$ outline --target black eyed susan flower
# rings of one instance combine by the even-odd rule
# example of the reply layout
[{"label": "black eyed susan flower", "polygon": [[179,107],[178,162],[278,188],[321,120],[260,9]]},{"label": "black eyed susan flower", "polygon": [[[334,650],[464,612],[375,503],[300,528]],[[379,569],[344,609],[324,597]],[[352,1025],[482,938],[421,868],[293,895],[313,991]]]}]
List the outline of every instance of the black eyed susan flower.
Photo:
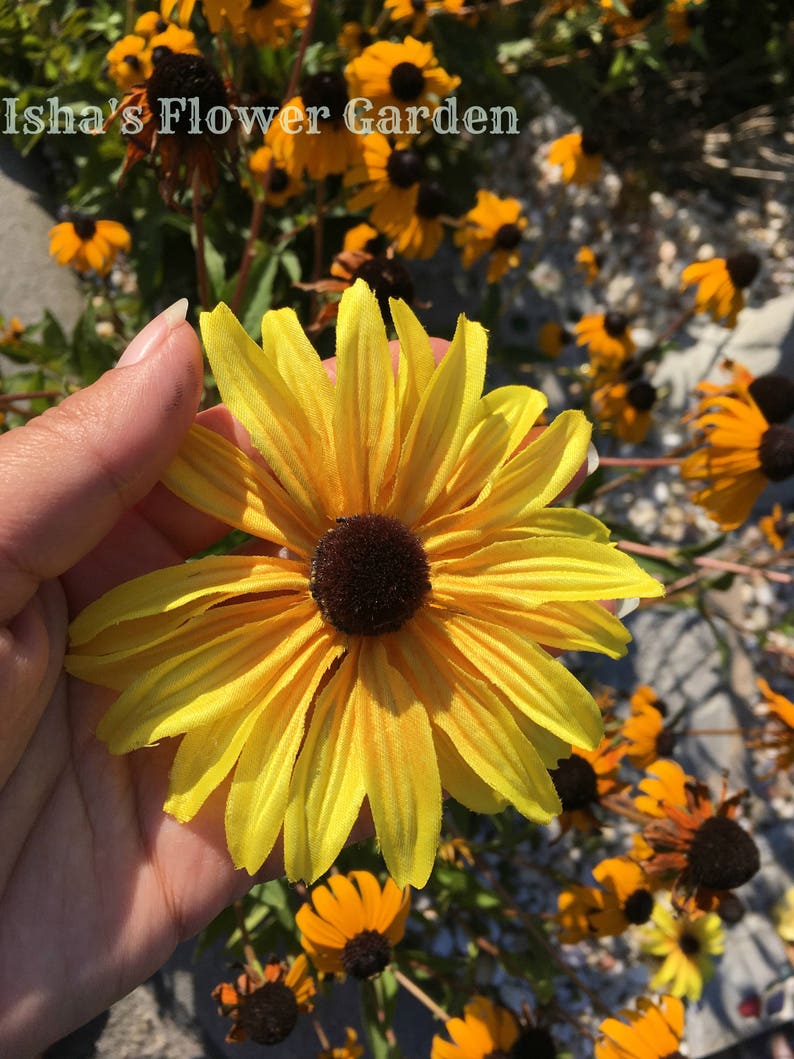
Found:
[{"label": "black eyed susan flower", "polygon": [[483,254],[489,254],[487,283],[498,282],[510,268],[517,267],[520,262],[520,245],[523,231],[528,223],[522,213],[522,205],[514,198],[503,199],[486,190],[478,190],[476,204],[463,218],[463,226],[455,232],[455,244],[463,248],[462,261],[464,268],[470,268]]},{"label": "black eyed susan flower", "polygon": [[393,240],[396,252],[410,259],[426,259],[432,257],[440,245],[444,233],[443,218],[446,214],[448,203],[446,194],[440,183],[434,180],[423,180],[419,185],[413,214],[404,225],[395,224],[384,220],[384,233]]},{"label": "black eyed susan flower", "polygon": [[[301,289],[325,294],[344,292],[359,279],[365,281],[375,295],[384,321],[391,326],[390,299],[399,299],[411,306],[414,302],[414,286],[412,278],[404,264],[395,257],[390,249],[385,253],[374,254],[364,250],[351,250],[345,249],[334,257],[330,270],[332,278],[306,283],[295,284]],[[323,307],[309,329],[310,333],[317,332],[337,317],[339,301],[329,301]],[[356,243],[360,239],[350,239]]]},{"label": "black eyed susan flower", "polygon": [[[693,427],[699,447],[680,464],[682,477],[691,482],[705,484],[691,496],[724,531],[736,528],[747,520],[757,499],[769,482],[780,482],[794,475],[794,429],[777,422],[770,423],[753,397],[754,391],[762,401],[766,387],[756,386],[736,395],[718,393],[701,399],[696,411]],[[782,414],[789,399],[781,386],[774,401],[777,414]],[[764,405],[773,403],[767,394]]]},{"label": "black eyed susan flower", "polygon": [[565,345],[569,343],[573,337],[569,331],[557,322],[549,321],[542,325],[538,333],[538,349],[548,357],[555,359],[560,355]]},{"label": "black eyed susan flower", "polygon": [[365,871],[354,871],[347,876],[331,875],[326,885],[315,887],[311,893],[311,904],[305,903],[296,914],[296,922],[301,932],[301,943],[319,973],[344,975],[363,980],[380,974],[391,962],[394,947],[402,940],[410,907],[410,889],[401,890],[390,877],[382,889],[374,875]]},{"label": "black eyed susan flower", "polygon": [[601,268],[601,257],[589,246],[581,246],[577,252],[575,258],[578,267],[584,278],[587,285],[592,284],[599,276]]},{"label": "black eyed susan flower", "polygon": [[337,44],[340,50],[350,59],[354,58],[361,54],[364,49],[374,43],[375,36],[372,30],[364,27],[360,22],[345,22],[337,38]]},{"label": "black eyed susan flower", "polygon": [[645,924],[650,920],[654,907],[653,889],[655,884],[648,878],[640,865],[629,856],[604,859],[593,870],[593,875],[602,888],[603,894],[601,907],[589,914],[588,919],[591,935],[601,937],[621,935],[630,927]]},{"label": "black eyed susan flower", "polygon": [[127,229],[116,221],[96,220],[84,214],[75,213],[70,220],[54,226],[49,232],[50,244],[49,251],[59,265],[67,265],[82,273],[93,271],[100,275],[107,275],[119,253],[129,251],[131,244],[131,236]]},{"label": "black eyed susan flower", "polygon": [[712,957],[723,953],[725,946],[724,934],[720,918],[716,913],[708,913],[694,918],[688,915],[675,915],[658,903],[652,915],[653,927],[648,928],[642,947],[643,952],[661,959],[661,963],[648,984],[652,990],[667,990],[675,997],[699,1001],[704,985],[713,977],[714,967]]},{"label": "black eyed susan flower", "polygon": [[393,22],[412,20],[411,31],[414,35],[421,34],[426,27],[429,17],[444,13],[455,15],[465,6],[466,0],[385,0],[384,7]]},{"label": "black eyed susan flower", "polygon": [[636,345],[631,337],[628,318],[623,313],[612,310],[605,313],[597,313],[585,315],[574,328],[577,345],[585,346],[589,355],[591,370],[595,382],[603,377],[616,376],[636,351]]},{"label": "black eyed susan flower", "polygon": [[452,1041],[447,1041],[438,1034],[433,1038],[431,1059],[521,1059],[525,1056],[535,1059],[556,1059],[557,1049],[552,1035],[545,1027],[538,1025],[521,1025],[511,1011],[496,1004],[485,996],[475,996],[464,1008],[464,1017],[450,1019],[445,1024],[445,1030]]},{"label": "black eyed susan flower", "polygon": [[647,770],[649,774],[637,785],[641,793],[634,798],[635,807],[649,817],[660,818],[666,816],[666,805],[685,809],[687,802],[687,785],[695,781],[673,760],[658,760]]},{"label": "black eyed susan flower", "polygon": [[229,31],[237,37],[243,37],[245,33],[245,14],[250,5],[250,0],[202,0],[202,9],[211,33],[218,34],[225,30]]},{"label": "black eyed susan flower", "polygon": [[349,210],[358,210],[373,206],[370,220],[375,227],[382,231],[403,229],[409,222],[416,207],[420,183],[424,175],[424,165],[420,154],[408,144],[392,145],[386,137],[376,132],[363,137],[361,161],[346,173],[344,182],[346,186],[359,186],[358,192],[352,196],[348,203]]},{"label": "black eyed susan flower", "polygon": [[619,745],[613,745],[610,737],[604,737],[595,749],[589,750],[578,747],[551,772],[552,779],[562,805],[562,812],[558,818],[563,833],[572,828],[584,831],[600,831],[600,823],[593,811],[603,797],[621,792],[626,785],[618,781],[617,774],[620,762],[626,749]]},{"label": "black eyed susan flower", "polygon": [[697,285],[695,300],[696,312],[709,312],[715,322],[734,329],[739,313],[745,305],[743,290],[751,284],[756,277],[760,268],[760,260],[754,253],[743,251],[726,258],[715,258],[687,266],[681,274],[681,288]]},{"label": "black eyed susan flower", "polygon": [[[344,120],[345,109],[349,101],[347,86],[343,76],[333,71],[320,71],[305,80],[300,94],[287,102],[268,129],[266,141],[290,172],[299,177],[305,170],[312,179],[321,180],[330,175],[344,173],[361,160],[362,137],[351,130]],[[306,108],[316,108],[308,114]],[[311,121],[314,114],[316,122]]]},{"label": "black eyed susan flower", "polygon": [[584,185],[595,182],[600,176],[602,161],[602,151],[600,142],[589,132],[566,134],[553,142],[550,147],[548,158],[550,164],[562,166],[562,177],[565,183],[570,184]]},{"label": "black eyed susan flower", "polygon": [[436,371],[427,334],[405,304],[390,303],[402,351],[397,379],[377,299],[361,280],[343,294],[339,312],[335,386],[290,309],[269,313],[263,319],[263,346],[254,343],[223,304],[201,318],[205,347],[222,399],[251,436],[257,460],[205,427],[194,426],[162,481],[183,501],[266,542],[260,555],[209,556],[119,585],[72,622],[69,672],[120,693],[98,726],[98,736],[117,754],[180,735],[165,810],[182,822],[192,819],[212,792],[231,774],[225,819],[229,849],[237,866],[257,871],[282,833],[288,878],[314,880],[333,863],[367,798],[387,868],[399,885],[424,885],[435,859],[440,829],[442,787],[475,811],[496,811],[510,802],[530,818],[548,822],[561,808],[549,771],[572,747],[596,747],[602,736],[601,716],[589,693],[541,645],[623,655],[628,633],[597,600],[662,594],[662,586],[610,543],[606,527],[575,509],[546,510],[586,461],[591,428],[580,411],[564,411],[539,436],[520,447],[547,402],[541,393],[512,386],[481,396],[488,343],[483,329],[461,317],[453,342]]},{"label": "black eyed susan flower", "polygon": [[409,36],[402,42],[379,41],[367,48],[346,66],[345,75],[349,83],[351,96],[364,98],[372,103],[372,113],[385,118],[384,108],[392,107],[402,123],[407,123],[409,107],[426,107],[430,116],[437,107],[460,83],[459,77],[449,75],[437,62],[432,45]]},{"label": "black eyed susan flower", "polygon": [[360,1059],[364,1054],[364,1047],[358,1044],[358,1036],[355,1030],[348,1027],[346,1030],[346,1036],[345,1043],[340,1047],[336,1047],[324,1050],[318,1054],[317,1059]]},{"label": "black eyed susan flower", "polygon": [[125,91],[129,89],[135,84],[145,81],[152,71],[151,52],[144,37],[136,34],[130,34],[118,41],[107,53],[108,75],[116,85]]},{"label": "black eyed susan flower", "polygon": [[770,514],[759,519],[758,526],[769,544],[775,551],[782,551],[785,547],[787,537],[792,525],[790,517],[785,514],[780,503],[775,503]]},{"label": "black eyed susan flower", "polygon": [[301,193],[305,189],[302,181],[294,176],[285,166],[279,164],[270,147],[264,144],[252,154],[248,162],[249,168],[257,183],[264,190],[265,198],[269,204],[278,207],[282,206],[291,198]]},{"label": "black eyed susan flower", "polygon": [[343,242],[343,251],[364,251],[374,256],[384,248],[382,235],[372,226],[366,223],[361,223],[349,229],[345,234]]},{"label": "black eyed susan flower", "polygon": [[684,1030],[684,1005],[679,998],[667,995],[654,1002],[643,996],[636,1001],[636,1010],[624,1009],[615,1017],[604,1020],[599,1027],[599,1036],[595,1044],[594,1059],[681,1059],[680,1047]]},{"label": "black eyed susan flower", "polygon": [[595,936],[595,931],[592,926],[590,916],[604,907],[604,892],[596,888],[576,883],[571,883],[559,892],[557,901],[558,907],[557,913],[553,917],[560,929],[558,937],[561,944],[577,944],[584,940]]},{"label": "black eyed susan flower", "polygon": [[290,40],[295,32],[303,30],[308,19],[311,4],[306,0],[251,0],[243,15],[243,27],[250,40],[259,47],[280,47]]},{"label": "black eyed susan flower", "polygon": [[219,1005],[220,1013],[233,1019],[233,1025],[225,1040],[230,1043],[241,1043],[248,1040],[261,1045],[270,1046],[280,1043],[291,1034],[297,1023],[299,1014],[312,1011],[313,1005],[311,999],[317,990],[309,973],[307,957],[301,953],[289,967],[286,963],[273,959],[265,965],[262,974],[254,967],[246,967],[235,983],[222,983],[214,989],[212,995]]},{"label": "black eyed susan flower", "polygon": [[749,746],[773,752],[774,757],[774,770],[785,771],[794,766],[794,702],[779,693],[774,692],[766,680],[758,679],[757,684],[768,712],[767,722],[760,734],[749,742]]},{"label": "black eyed susan flower", "polygon": [[26,328],[21,319],[15,316],[9,318],[7,322],[0,315],[0,347],[14,348],[19,346],[21,339],[25,332]]},{"label": "black eyed susan flower", "polygon": [[161,32],[157,33],[150,38],[149,45],[153,63],[156,64],[167,55],[178,54],[201,55],[195,35],[189,30],[171,23]]},{"label": "black eyed susan flower", "polygon": [[[139,132],[125,134],[127,149],[122,179],[133,165],[147,157],[151,158],[159,177],[161,196],[168,207],[174,207],[180,194],[197,183],[202,196],[202,206],[206,206],[213,197],[219,182],[218,159],[229,160],[236,148],[237,124],[231,112],[226,86],[218,70],[200,55],[167,52],[155,64],[152,74],[143,86],[134,87],[112,118],[124,113],[126,107],[136,107],[143,127]],[[214,108],[231,115],[229,126],[226,132],[213,132],[206,119]],[[181,98],[196,100],[195,109],[172,104],[166,101]]]},{"label": "black eyed susan flower", "polygon": [[616,379],[608,381],[593,392],[591,404],[592,410],[603,429],[624,441],[636,444],[644,441],[652,424],[652,411],[657,399],[657,390],[643,375],[641,366],[629,359],[622,367]]},{"label": "black eyed susan flower", "polygon": [[162,11],[153,10],[144,13],[139,16],[136,21],[133,28],[135,34],[141,36],[148,42],[151,37],[163,32],[166,30],[170,22],[169,17],[162,14]]},{"label": "black eyed susan flower", "polygon": [[748,882],[760,868],[759,850],[750,835],[734,818],[744,791],[727,798],[724,793],[716,808],[712,803],[707,786],[692,780],[684,785],[685,806],[662,802],[660,816],[644,827],[643,836],[654,853],[642,863],[648,875],[672,886],[674,904],[685,904],[691,911],[716,909],[722,895]]},{"label": "black eyed susan flower", "polygon": [[665,725],[666,705],[649,685],[641,685],[633,693],[630,700],[630,715],[623,725],[620,733],[627,743],[626,758],[635,768],[645,769],[660,758],[670,757],[675,747],[676,739],[675,731]]}]

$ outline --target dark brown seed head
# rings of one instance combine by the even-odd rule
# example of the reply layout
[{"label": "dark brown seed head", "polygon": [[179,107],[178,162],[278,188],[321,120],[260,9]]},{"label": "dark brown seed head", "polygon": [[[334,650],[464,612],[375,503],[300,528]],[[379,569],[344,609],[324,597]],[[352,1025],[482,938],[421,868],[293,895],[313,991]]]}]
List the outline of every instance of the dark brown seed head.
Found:
[{"label": "dark brown seed head", "polygon": [[381,932],[373,930],[364,930],[347,941],[341,955],[341,962],[346,974],[358,979],[370,978],[382,972],[390,963],[392,954],[391,946],[387,938]]},{"label": "dark brown seed head", "polygon": [[[147,102],[157,124],[160,128],[168,115],[169,128],[179,137],[203,136],[206,132],[205,120],[209,111],[215,107],[228,108],[228,99],[223,80],[218,70],[199,55],[171,53],[162,57],[155,65],[152,74],[146,84]],[[195,128],[190,107],[180,108],[175,106],[168,109],[165,100],[181,97],[197,100],[198,122]]]},{"label": "dark brown seed head", "polygon": [[624,313],[616,311],[608,311],[604,317],[604,329],[610,337],[617,338],[622,337],[625,333],[628,324],[628,320]]},{"label": "dark brown seed head", "polygon": [[794,474],[794,429],[778,424],[772,424],[762,435],[759,447],[758,454],[762,472],[769,481],[776,482],[784,481]]},{"label": "dark brown seed head", "polygon": [[643,887],[634,891],[626,900],[623,911],[625,916],[629,923],[636,925],[644,924],[650,919],[654,906],[654,901],[650,892]]},{"label": "dark brown seed head", "polygon": [[770,373],[756,378],[747,386],[749,391],[768,423],[784,423],[794,412],[794,381],[782,375],[775,373]]},{"label": "dark brown seed head", "polygon": [[627,402],[636,410],[642,412],[650,411],[656,402],[657,394],[656,388],[649,382],[643,379],[639,379],[631,384],[627,391],[626,398]]},{"label": "dark brown seed head", "polygon": [[586,808],[598,800],[597,777],[592,765],[585,759],[573,752],[570,757],[559,762],[557,768],[549,772],[562,804],[563,812]]},{"label": "dark brown seed head", "polygon": [[741,289],[750,285],[756,277],[760,268],[760,258],[749,250],[729,256],[726,260],[726,267],[734,287]]},{"label": "dark brown seed head", "polygon": [[389,298],[400,299],[411,305],[414,298],[414,286],[410,274],[404,265],[395,259],[380,255],[363,262],[354,272],[351,283],[360,278],[365,280],[375,294],[383,317],[387,323],[391,323],[391,314],[389,304]]},{"label": "dark brown seed head", "polygon": [[418,183],[422,176],[424,167],[420,156],[415,151],[408,149],[396,149],[391,152],[387,164],[387,175],[391,184],[403,189],[407,189]]},{"label": "dark brown seed head", "polygon": [[760,866],[759,851],[752,837],[735,821],[725,816],[715,816],[707,819],[696,831],[687,854],[689,878],[694,886],[718,890],[731,890],[742,885],[755,875]]},{"label": "dark brown seed head", "polygon": [[424,89],[425,78],[421,69],[414,64],[408,61],[397,64],[392,70],[389,77],[389,84],[392,92],[397,99],[405,103],[413,102],[420,97]]},{"label": "dark brown seed head", "polygon": [[296,997],[290,988],[282,982],[267,982],[256,990],[241,999],[237,1019],[240,1027],[251,1040],[258,1044],[270,1046],[281,1042],[287,1038],[296,1025],[299,1012]]},{"label": "dark brown seed head", "polygon": [[496,249],[507,250],[512,250],[517,247],[521,240],[521,230],[517,224],[511,223],[507,223],[500,226],[494,237],[494,242]]},{"label": "dark brown seed head", "polygon": [[96,231],[96,224],[93,219],[83,214],[75,213],[72,217],[72,225],[79,239],[85,242],[90,241],[93,237]]}]

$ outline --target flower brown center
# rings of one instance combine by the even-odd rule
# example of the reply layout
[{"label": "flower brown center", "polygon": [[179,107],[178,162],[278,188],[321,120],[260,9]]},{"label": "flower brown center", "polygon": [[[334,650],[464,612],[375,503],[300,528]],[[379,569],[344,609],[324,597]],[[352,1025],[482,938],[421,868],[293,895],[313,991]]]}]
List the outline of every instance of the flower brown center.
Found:
[{"label": "flower brown center", "polygon": [[374,930],[364,930],[347,941],[341,955],[341,962],[346,974],[358,979],[366,979],[378,974],[386,968],[391,960],[391,946],[387,938],[381,932]]},{"label": "flower brown center", "polygon": [[701,949],[701,943],[699,938],[694,934],[685,930],[679,937],[679,946],[682,952],[687,956],[691,957],[697,955]]},{"label": "flower brown center", "polygon": [[299,1013],[296,997],[290,988],[281,981],[266,983],[240,1000],[238,1022],[248,1038],[260,1045],[274,1045],[286,1039],[295,1027]]},{"label": "flower brown center", "polygon": [[557,1049],[551,1034],[543,1027],[531,1026],[524,1029],[507,1054],[509,1059],[557,1059]]},{"label": "flower brown center", "polygon": [[651,383],[644,379],[640,379],[632,384],[627,390],[626,397],[628,404],[638,411],[643,412],[649,411],[655,405],[657,394],[656,388]]},{"label": "flower brown center", "polygon": [[778,424],[772,424],[762,435],[758,452],[758,456],[762,472],[770,481],[779,482],[789,478],[794,472],[794,429]]},{"label": "flower brown center", "polygon": [[405,61],[397,64],[392,70],[389,77],[389,85],[394,96],[399,100],[406,103],[414,101],[421,96],[424,88],[425,79],[422,70],[413,63]]},{"label": "flower brown center", "polygon": [[755,875],[760,865],[758,848],[750,835],[735,821],[725,816],[715,816],[707,819],[696,831],[687,855],[689,874],[694,885],[719,890],[730,890],[742,885]]},{"label": "flower brown center", "polygon": [[341,632],[350,635],[372,636],[397,631],[421,606],[430,588],[429,565],[422,543],[408,527],[395,518],[380,514],[361,514],[337,519],[337,525],[320,539],[312,559],[309,587],[325,619]]},{"label": "flower brown center", "polygon": [[330,71],[322,71],[308,78],[304,83],[301,94],[304,106],[313,108],[326,107],[330,112],[328,117],[319,117],[320,121],[331,123],[342,121],[344,114],[345,108],[349,100],[347,86],[345,79],[341,74]]},{"label": "flower brown center", "polygon": [[389,306],[389,298],[402,299],[408,304],[412,304],[414,297],[414,285],[408,270],[399,261],[380,255],[364,261],[355,271],[351,279],[351,283],[360,278],[365,280],[375,294],[383,317],[387,323],[391,321],[391,314]]},{"label": "flower brown center", "polygon": [[601,143],[590,131],[584,131],[581,136],[581,147],[582,151],[585,155],[592,156],[601,153]]},{"label": "flower brown center", "polygon": [[420,185],[417,201],[416,210],[417,215],[428,220],[435,219],[446,209],[447,201],[446,195],[440,185],[434,181],[423,181]]},{"label": "flower brown center", "polygon": [[628,320],[624,313],[616,311],[608,311],[604,317],[604,328],[609,337],[618,338],[623,336],[628,325]]},{"label": "flower brown center", "polygon": [[[159,128],[167,121],[171,130],[180,137],[201,136],[205,134],[207,114],[215,107],[228,108],[228,98],[221,75],[214,67],[199,55],[170,53],[160,58],[146,84],[147,102]],[[164,101],[181,97],[197,100],[198,122],[194,124],[190,107],[169,106]]]},{"label": "flower brown center", "polygon": [[497,249],[506,250],[511,250],[515,248],[521,240],[521,230],[517,224],[511,223],[507,223],[500,226],[495,235],[494,240]]},{"label": "flower brown center", "polygon": [[550,771],[550,775],[558,794],[564,811],[572,811],[585,808],[598,801],[597,777],[592,765],[579,755],[572,753],[570,757],[559,762],[558,767]]},{"label": "flower brown center", "polygon": [[655,746],[657,755],[662,758],[671,756],[676,744],[677,738],[675,733],[671,729],[663,728],[659,733],[657,737]]},{"label": "flower brown center", "polygon": [[289,182],[289,176],[286,170],[277,166],[273,166],[270,172],[269,187],[270,192],[280,193],[286,190]]},{"label": "flower brown center", "polygon": [[122,62],[126,63],[132,70],[138,71],[141,67],[140,61],[137,55],[131,54],[124,56]]},{"label": "flower brown center", "polygon": [[96,231],[96,222],[91,218],[82,214],[74,214],[72,220],[72,224],[75,232],[79,239],[84,242],[90,241],[93,237]]},{"label": "flower brown center", "polygon": [[750,285],[756,277],[760,268],[760,259],[753,252],[743,251],[726,258],[726,267],[732,283],[736,288],[741,289]]},{"label": "flower brown center", "polygon": [[636,925],[644,924],[649,920],[653,911],[654,903],[651,893],[646,888],[641,888],[634,891],[627,899],[623,907],[624,914],[629,923]]},{"label": "flower brown center", "polygon": [[396,149],[391,152],[387,164],[387,175],[391,184],[403,189],[407,189],[418,183],[422,176],[424,167],[420,156],[414,151],[406,149]]},{"label": "flower brown center", "polygon": [[768,423],[784,423],[794,411],[794,382],[785,376],[775,373],[770,373],[756,378],[749,384],[748,391],[758,406]]}]

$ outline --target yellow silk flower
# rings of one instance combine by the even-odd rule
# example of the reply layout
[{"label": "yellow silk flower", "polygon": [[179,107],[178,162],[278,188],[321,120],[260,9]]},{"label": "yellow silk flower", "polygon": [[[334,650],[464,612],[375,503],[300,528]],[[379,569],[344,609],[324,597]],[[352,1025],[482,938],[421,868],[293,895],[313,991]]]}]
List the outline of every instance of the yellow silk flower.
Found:
[{"label": "yellow silk flower", "polygon": [[291,309],[272,311],[262,319],[263,347],[252,341],[224,304],[202,316],[202,335],[222,400],[247,430],[261,459],[251,457],[214,432],[195,424],[163,482],[190,505],[271,544],[261,555],[214,555],[150,573],[112,589],[72,622],[69,673],[120,692],[96,731],[115,755],[180,736],[164,810],[187,822],[231,772],[226,809],[227,842],[235,864],[253,873],[262,865],[282,831],[288,878],[314,880],[334,862],[367,798],[386,865],[399,886],[426,883],[439,841],[442,789],[476,811],[494,812],[511,803],[528,818],[548,822],[561,808],[548,771],[575,746],[596,747],[601,737],[601,716],[589,693],[541,645],[623,655],[629,634],[597,600],[660,595],[663,588],[610,542],[606,527],[577,509],[548,508],[586,460],[591,426],[579,411],[565,411],[529,444],[521,444],[547,404],[542,393],[511,385],[482,396],[487,342],[484,328],[461,317],[451,346],[437,368],[422,325],[402,302],[390,302],[401,349],[396,375],[375,295],[360,280],[342,296],[337,325],[337,372],[334,386]]}]

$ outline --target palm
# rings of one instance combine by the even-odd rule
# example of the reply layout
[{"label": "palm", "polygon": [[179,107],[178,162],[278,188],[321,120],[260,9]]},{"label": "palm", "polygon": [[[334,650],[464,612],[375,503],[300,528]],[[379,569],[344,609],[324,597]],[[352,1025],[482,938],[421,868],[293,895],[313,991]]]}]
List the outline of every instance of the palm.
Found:
[{"label": "palm", "polygon": [[[67,677],[62,668],[67,620],[111,586],[152,569],[178,562],[202,536],[214,535],[210,525],[165,517],[169,499],[156,489],[138,510],[128,513],[97,548],[56,582],[43,586],[50,657],[61,672],[17,770],[0,793],[0,842],[4,885],[0,902],[0,1039],[18,1043],[8,1054],[27,1055],[91,1017],[159,968],[182,938],[192,935],[252,883],[248,875],[233,870],[224,842],[222,798],[207,806],[195,827],[184,828],[161,812],[173,747],[167,744],[123,757],[113,757],[92,735],[110,693]],[[52,1011],[52,991],[59,995],[58,1016],[45,1022],[25,1010],[28,1002]]]}]

